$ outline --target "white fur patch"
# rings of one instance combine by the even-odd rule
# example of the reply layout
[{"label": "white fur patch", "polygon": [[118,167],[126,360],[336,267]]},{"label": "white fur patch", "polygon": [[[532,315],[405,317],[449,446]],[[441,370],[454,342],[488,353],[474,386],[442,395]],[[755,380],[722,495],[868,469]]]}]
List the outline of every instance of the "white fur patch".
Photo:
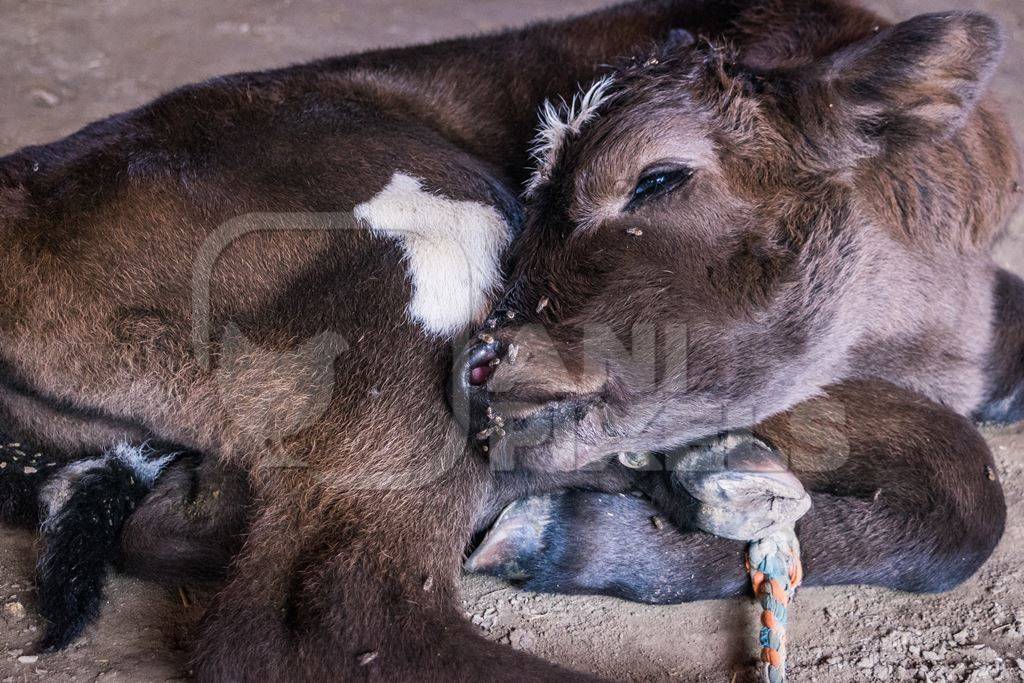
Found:
[{"label": "white fur patch", "polygon": [[561,102],[560,106],[555,106],[550,100],[544,103],[539,111],[540,124],[530,153],[536,165],[534,173],[527,187],[527,195],[533,194],[541,184],[549,179],[551,171],[567,138],[571,135],[578,135],[584,126],[596,117],[598,108],[612,96],[611,89],[614,81],[611,76],[605,76],[595,82],[586,90],[574,96],[571,103]]},{"label": "white fur patch", "polygon": [[145,486],[151,487],[162,471],[180,453],[170,453],[157,458],[153,458],[154,450],[146,444],[135,446],[124,443],[120,443],[107,453],[107,457],[119,461],[134,473]]},{"label": "white fur patch", "polygon": [[366,224],[377,234],[397,240],[403,246],[413,288],[413,296],[407,307],[408,316],[430,333],[445,336],[453,336],[472,324],[480,322],[487,311],[491,294],[500,284],[500,258],[510,239],[509,225],[495,208],[478,202],[453,200],[424,191],[420,180],[397,171],[387,186],[371,200],[354,208],[355,217]]}]

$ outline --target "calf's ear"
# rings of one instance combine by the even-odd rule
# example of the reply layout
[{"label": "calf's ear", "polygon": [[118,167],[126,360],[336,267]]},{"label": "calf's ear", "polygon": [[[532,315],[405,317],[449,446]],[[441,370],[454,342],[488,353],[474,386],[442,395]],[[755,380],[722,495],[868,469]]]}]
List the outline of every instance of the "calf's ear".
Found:
[{"label": "calf's ear", "polygon": [[879,31],[876,35],[840,50],[815,66],[813,77],[816,105],[827,112],[818,120],[829,120],[834,132],[845,137],[851,135],[872,147],[882,144],[936,139],[950,135],[963,125],[983,94],[998,64],[1003,48],[1003,34],[1000,24],[989,15],[963,12],[922,15]]}]

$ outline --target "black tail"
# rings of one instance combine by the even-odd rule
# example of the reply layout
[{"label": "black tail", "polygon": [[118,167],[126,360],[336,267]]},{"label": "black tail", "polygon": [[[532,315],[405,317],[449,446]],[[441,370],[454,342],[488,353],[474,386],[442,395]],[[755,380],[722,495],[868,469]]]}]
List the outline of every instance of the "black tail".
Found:
[{"label": "black tail", "polygon": [[22,443],[11,441],[0,433],[0,523],[23,527],[36,527],[40,520],[40,494],[47,481],[59,471],[62,463],[47,458]]},{"label": "black tail", "polygon": [[94,459],[78,461],[61,469],[38,490],[41,512],[42,549],[37,564],[38,610],[47,622],[44,635],[36,646],[41,651],[61,649],[77,638],[88,624],[98,616],[109,565],[117,556],[124,523],[150,490],[163,469],[177,453],[167,449],[121,445]]},{"label": "black tail", "polygon": [[987,372],[988,392],[986,400],[974,415],[975,419],[985,422],[1008,423],[1024,420],[1024,280],[1014,274],[1000,270],[996,277],[994,297],[994,343],[991,350]]}]

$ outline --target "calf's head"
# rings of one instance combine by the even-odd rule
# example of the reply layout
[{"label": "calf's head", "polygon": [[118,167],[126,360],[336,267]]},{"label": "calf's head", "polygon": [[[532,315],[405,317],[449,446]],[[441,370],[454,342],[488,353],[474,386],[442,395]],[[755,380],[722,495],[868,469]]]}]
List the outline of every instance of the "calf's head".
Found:
[{"label": "calf's head", "polygon": [[620,451],[665,449],[720,430],[744,427],[797,403],[842,374],[848,349],[861,331],[866,275],[886,239],[861,189],[878,165],[946,140],[965,125],[997,61],[1001,46],[999,26],[980,14],[927,15],[878,31],[827,56],[776,69],[744,64],[743,55],[702,41],[678,40],[659,54],[622,68],[559,112],[546,110],[536,155],[538,168],[527,194],[527,223],[511,252],[509,289],[502,306],[455,366],[455,410],[470,413],[472,428],[494,459],[511,458],[517,466],[574,468]]}]

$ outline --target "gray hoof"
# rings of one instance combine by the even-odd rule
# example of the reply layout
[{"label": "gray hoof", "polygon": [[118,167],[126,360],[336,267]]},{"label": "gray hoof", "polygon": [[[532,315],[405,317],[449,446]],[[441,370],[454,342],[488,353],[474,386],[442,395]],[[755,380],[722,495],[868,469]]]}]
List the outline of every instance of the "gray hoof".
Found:
[{"label": "gray hoof", "polygon": [[792,525],[810,509],[811,500],[801,483],[771,448],[749,434],[731,434],[700,442],[691,447],[676,464],[673,479],[699,502],[692,522],[697,528],[717,536],[743,541],[756,540]]}]

